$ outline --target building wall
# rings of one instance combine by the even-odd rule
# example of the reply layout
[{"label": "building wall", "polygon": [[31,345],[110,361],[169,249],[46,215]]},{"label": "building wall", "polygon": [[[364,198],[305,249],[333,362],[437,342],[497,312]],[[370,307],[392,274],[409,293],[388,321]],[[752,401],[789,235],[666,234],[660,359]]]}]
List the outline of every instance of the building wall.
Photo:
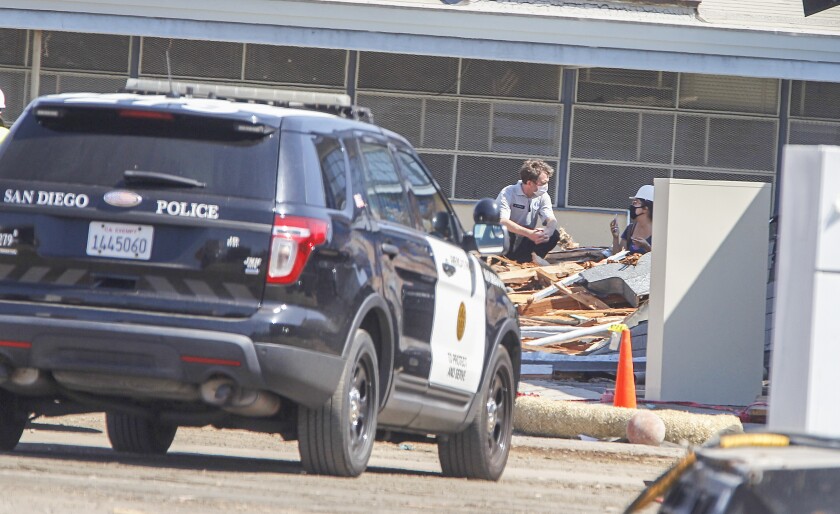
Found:
[{"label": "building wall", "polygon": [[[168,50],[173,79],[327,91],[349,92],[359,104],[372,108],[376,123],[404,134],[417,148],[447,195],[466,206],[465,225],[470,226],[470,202],[485,196],[495,196],[502,187],[517,180],[517,171],[523,158],[542,158],[557,169],[550,186],[560,221],[578,242],[588,245],[607,245],[606,226],[613,213],[625,211],[628,196],[657,177],[775,182],[780,143],[840,144],[840,84],[684,73],[596,68],[569,69],[559,65],[211,41],[45,31],[42,40],[40,94],[74,91],[115,92],[134,68],[140,77],[166,77]],[[14,121],[30,98],[32,32],[0,28],[0,85],[7,97],[6,122]]]},{"label": "building wall", "polygon": [[840,25],[840,7],[834,7],[811,16],[804,17],[803,0],[703,0],[698,7],[698,12],[701,19],[707,22],[725,25],[770,28],[799,31],[825,32],[836,34]]}]

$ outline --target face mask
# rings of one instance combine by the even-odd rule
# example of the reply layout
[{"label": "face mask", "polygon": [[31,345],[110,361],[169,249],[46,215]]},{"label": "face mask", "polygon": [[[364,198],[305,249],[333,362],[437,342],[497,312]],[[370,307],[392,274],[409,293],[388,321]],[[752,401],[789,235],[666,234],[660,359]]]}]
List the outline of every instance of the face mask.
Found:
[{"label": "face mask", "polygon": [[546,183],[546,185],[538,187],[536,194],[537,197],[545,194],[548,193],[548,186]]},{"label": "face mask", "polygon": [[637,210],[638,209],[642,207],[643,206],[635,206],[631,204],[629,208],[629,214],[631,219],[636,219],[638,215]]}]

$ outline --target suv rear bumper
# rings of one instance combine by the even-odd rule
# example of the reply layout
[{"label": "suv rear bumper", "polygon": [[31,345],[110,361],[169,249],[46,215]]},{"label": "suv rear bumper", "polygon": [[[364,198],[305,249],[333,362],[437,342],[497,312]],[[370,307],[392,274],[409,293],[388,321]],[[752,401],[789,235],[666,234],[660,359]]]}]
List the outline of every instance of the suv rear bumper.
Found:
[{"label": "suv rear bumper", "polygon": [[323,404],[335,390],[344,365],[342,357],[296,347],[256,342],[244,335],[217,331],[159,326],[38,317],[22,315],[0,315],[0,362],[11,368],[35,368],[46,372],[63,371],[101,376],[126,376],[196,385],[215,377],[227,377],[243,388],[270,391],[298,403],[313,407]]}]

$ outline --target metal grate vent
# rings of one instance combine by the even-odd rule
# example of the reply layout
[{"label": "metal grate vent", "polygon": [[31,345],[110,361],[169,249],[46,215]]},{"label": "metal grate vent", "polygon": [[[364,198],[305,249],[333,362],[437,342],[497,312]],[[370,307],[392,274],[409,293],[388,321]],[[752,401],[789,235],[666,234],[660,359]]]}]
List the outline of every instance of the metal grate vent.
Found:
[{"label": "metal grate vent", "polygon": [[421,146],[424,119],[423,118],[423,99],[394,96],[375,95],[358,93],[357,102],[361,105],[371,110],[378,125],[401,134],[415,146]]},{"label": "metal grate vent", "polygon": [[840,83],[800,81],[793,81],[791,89],[790,115],[797,117],[806,117],[828,119],[840,119]]},{"label": "metal grate vent", "polygon": [[780,80],[770,79],[683,73],[680,78],[679,99],[679,109],[736,112],[774,115],[778,113]]},{"label": "metal grate vent", "polygon": [[[591,163],[571,163],[569,174],[568,205],[582,207],[592,207],[616,209],[626,209],[629,204],[629,197],[634,194],[640,186],[653,183],[653,178],[670,178],[670,169],[622,165]],[[605,241],[610,236],[605,225]]]},{"label": "metal grate vent", "polygon": [[840,123],[796,120],[791,120],[789,126],[789,136],[788,140],[789,144],[818,145],[840,145]]},{"label": "metal grate vent", "polygon": [[559,100],[560,94],[560,79],[562,70],[561,66],[518,62],[465,59],[462,64],[460,94],[467,95],[545,100]]},{"label": "metal grate vent", "polygon": [[494,102],[480,102],[463,100],[462,104],[458,150],[553,157],[559,154],[559,143],[562,126],[562,106],[555,104],[518,103],[498,101]]},{"label": "metal grate vent", "polygon": [[[524,159],[518,158],[506,158],[466,155],[459,155],[457,159],[456,183],[453,197],[463,199],[478,199],[486,197],[496,197],[504,186],[516,183],[519,179],[519,170]],[[549,183],[549,191],[554,191],[556,187],[557,173],[555,173]],[[547,161],[556,170],[557,162]]]},{"label": "metal grate vent", "polygon": [[421,134],[420,143],[416,146],[432,149],[454,149],[455,145],[458,120],[458,100],[425,98],[422,111],[423,124],[421,126]]},{"label": "metal grate vent", "polygon": [[[377,123],[405,135],[417,148],[454,150],[457,128],[458,104],[457,100],[443,100],[426,98],[386,97],[372,97],[360,94],[359,97],[370,98],[377,107],[373,111]],[[384,123],[381,118],[380,113],[387,118]]]},{"label": "metal grate vent", "polygon": [[674,118],[674,114],[627,110],[617,110],[583,107],[574,107],[571,157],[579,159],[604,160],[631,162],[643,162],[669,164],[671,160]]},{"label": "metal grate vent", "polygon": [[452,184],[454,156],[450,154],[441,154],[419,153],[420,157],[433,176],[435,180],[440,186],[443,193],[446,197],[452,197]]},{"label": "metal grate vent", "polygon": [[523,103],[512,103],[494,102],[493,107],[493,116],[491,120],[492,134],[490,151],[498,153],[508,153],[541,156],[557,156],[559,152],[560,139],[562,122],[562,109],[561,105]]},{"label": "metal grate vent", "polygon": [[778,122],[774,119],[768,119],[680,114],[678,115],[675,152],[675,163],[681,165],[750,170],[774,171],[776,162],[775,155]]},{"label": "metal grate vent", "polygon": [[359,56],[358,89],[365,89],[428,92],[439,94],[456,94],[458,75],[458,59],[445,57],[425,56],[394,54],[370,52],[361,52]]},{"label": "metal grate vent", "polygon": [[461,150],[483,152],[488,152],[491,146],[490,137],[490,128],[491,110],[492,104],[489,102],[484,102],[462,101],[458,147]]},{"label": "metal grate vent", "polygon": [[344,88],[346,77],[347,50],[341,50],[249,44],[246,48],[245,69],[245,80],[286,84],[298,84],[323,87],[328,86]]},{"label": "metal grate vent", "polygon": [[109,77],[91,74],[86,75],[65,73],[65,74],[42,73],[40,80],[39,94],[41,95],[70,92],[115,93],[121,89],[125,84],[125,77]]},{"label": "metal grate vent", "polygon": [[391,95],[378,95],[366,93],[358,93],[359,104],[372,110],[377,124],[405,136],[415,147],[430,149],[454,149],[457,120],[457,101],[425,97],[410,97]]},{"label": "metal grate vent", "polygon": [[674,129],[675,117],[669,114],[641,112],[638,155],[638,161],[652,163],[672,163]]},{"label": "metal grate vent", "polygon": [[570,154],[572,158],[629,161],[636,160],[638,140],[639,112],[583,108],[575,106],[573,110],[571,147]]},{"label": "metal grate vent", "polygon": [[372,109],[377,124],[402,134],[418,148],[434,150],[454,150],[456,130],[459,134],[458,151],[543,156],[556,159],[559,152],[559,142],[562,124],[562,106],[555,104],[518,103],[499,101],[478,101],[462,100],[459,117],[458,100],[449,98],[358,93],[358,103]]},{"label": "metal grate vent", "polygon": [[708,165],[709,155],[709,150],[707,142],[710,128],[710,118],[707,116],[680,115],[676,134],[676,147],[674,150],[674,161],[681,164],[700,166]]},{"label": "metal grate vent", "polygon": [[129,65],[130,37],[104,34],[88,34],[52,31],[45,31],[42,37],[42,65],[43,69],[117,73],[128,74]]},{"label": "metal grate vent", "polygon": [[676,94],[677,74],[669,72],[647,71],[603,68],[586,68],[578,71],[577,102],[584,103],[656,107],[676,107]]},{"label": "metal grate vent", "polygon": [[28,62],[26,53],[27,43],[27,30],[10,29],[0,28],[0,65],[19,66],[25,66]]},{"label": "metal grate vent", "polygon": [[144,37],[142,43],[142,54],[140,74],[167,77],[166,51],[169,50],[172,75],[176,77],[197,77],[227,80],[240,79],[242,72],[242,61],[244,45],[240,43],[172,39]]}]

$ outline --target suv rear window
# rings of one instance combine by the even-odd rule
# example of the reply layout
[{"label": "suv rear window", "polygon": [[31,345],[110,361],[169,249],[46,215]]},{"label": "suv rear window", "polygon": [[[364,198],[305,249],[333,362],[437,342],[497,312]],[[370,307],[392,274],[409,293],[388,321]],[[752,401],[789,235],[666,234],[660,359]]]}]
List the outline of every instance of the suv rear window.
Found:
[{"label": "suv rear window", "polygon": [[[274,196],[279,157],[278,131],[262,134],[236,131],[237,120],[177,114],[159,111],[140,111],[106,108],[61,108],[61,118],[42,118],[39,122],[34,115],[22,118],[13,142],[0,157],[0,178],[143,189],[138,186],[125,184],[123,175],[126,170],[139,170],[187,177],[207,184],[203,191],[212,194],[271,200]],[[156,185],[146,187],[172,187]]]}]

